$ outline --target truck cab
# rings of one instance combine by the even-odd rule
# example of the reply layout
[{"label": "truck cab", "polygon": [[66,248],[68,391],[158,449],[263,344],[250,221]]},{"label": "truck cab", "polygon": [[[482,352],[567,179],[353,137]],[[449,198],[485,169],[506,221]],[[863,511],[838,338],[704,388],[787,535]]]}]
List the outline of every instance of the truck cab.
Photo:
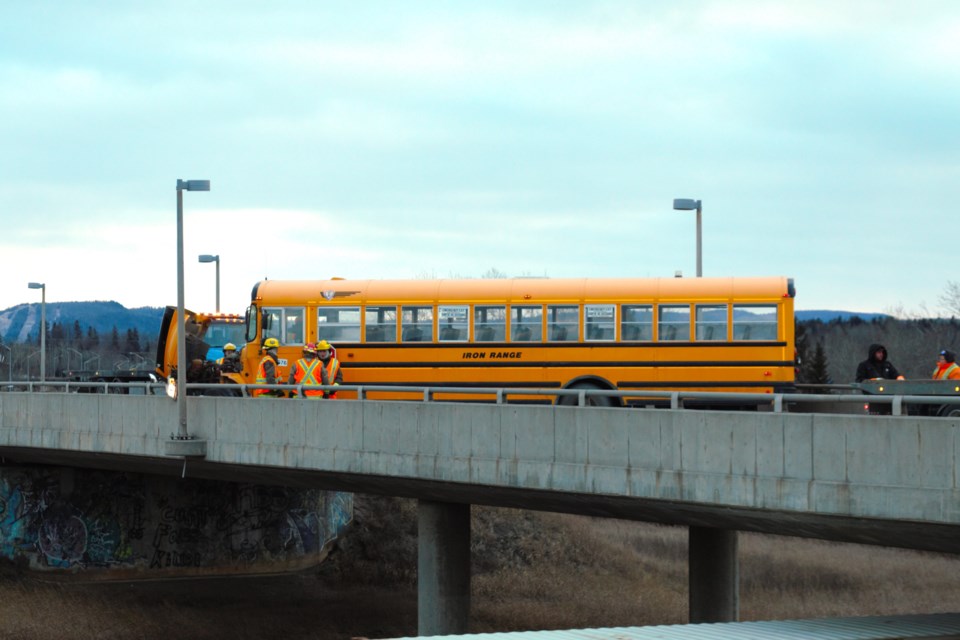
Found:
[{"label": "truck cab", "polygon": [[[242,383],[240,373],[222,372],[219,365],[224,353],[223,346],[232,342],[240,351],[245,343],[245,331],[244,318],[236,314],[214,313],[196,313],[185,309],[186,356],[191,365],[187,372],[187,382],[222,383]],[[157,342],[156,373],[163,381],[175,377],[178,364],[178,330],[177,307],[168,306],[165,310]]]}]

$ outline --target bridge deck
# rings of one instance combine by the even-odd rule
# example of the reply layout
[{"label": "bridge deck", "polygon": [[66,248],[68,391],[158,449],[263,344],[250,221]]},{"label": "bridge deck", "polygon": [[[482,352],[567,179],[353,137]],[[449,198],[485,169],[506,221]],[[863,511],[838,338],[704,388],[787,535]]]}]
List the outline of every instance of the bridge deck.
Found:
[{"label": "bridge deck", "polygon": [[726,528],[960,553],[960,496],[956,484],[960,474],[958,424],[954,419],[654,410],[633,410],[540,406],[360,401],[311,402],[270,399],[188,397],[190,433],[206,442],[206,457],[184,461],[164,454],[178,420],[175,402],[163,397],[83,394],[0,393],[0,455],[10,459],[279,484],[308,485],[331,489],[608,516],[674,524]]}]

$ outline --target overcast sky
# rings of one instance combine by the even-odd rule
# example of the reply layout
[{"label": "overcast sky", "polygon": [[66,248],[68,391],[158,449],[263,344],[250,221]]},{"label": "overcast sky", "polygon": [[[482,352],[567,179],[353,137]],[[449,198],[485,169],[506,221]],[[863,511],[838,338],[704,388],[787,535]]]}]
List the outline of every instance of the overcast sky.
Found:
[{"label": "overcast sky", "polygon": [[139,3],[60,0],[56,2],[4,2],[0,14],[0,269],[0,309],[40,299],[26,282],[46,282],[48,301],[115,300],[128,307],[176,305],[176,179],[211,179],[210,193],[185,193],[186,306],[199,311],[214,308],[215,266],[196,262],[201,252],[221,255],[221,308],[242,313],[256,280],[478,276],[493,268],[509,274],[556,277],[695,276],[695,212],[672,211],[674,197],[703,201],[703,270],[705,276],[785,275],[796,279],[797,308],[943,313],[937,301],[949,280],[960,280],[960,215],[956,212],[960,174],[960,1],[906,1],[451,2],[163,1]]}]

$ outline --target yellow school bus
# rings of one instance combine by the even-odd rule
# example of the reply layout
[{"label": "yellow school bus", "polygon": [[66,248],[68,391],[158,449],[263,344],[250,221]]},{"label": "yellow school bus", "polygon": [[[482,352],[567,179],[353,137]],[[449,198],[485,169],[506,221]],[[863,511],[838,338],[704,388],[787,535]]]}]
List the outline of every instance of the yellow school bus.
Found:
[{"label": "yellow school bus", "polygon": [[[744,278],[500,279],[261,281],[254,286],[246,319],[243,382],[254,382],[263,341],[270,336],[279,339],[280,369],[284,379],[305,343],[326,340],[335,346],[346,385],[431,386],[483,388],[592,389],[639,391],[635,399],[593,396],[595,404],[628,404],[642,400],[642,390],[684,390],[766,392],[790,389],[794,382],[794,283],[787,277]],[[549,401],[574,404],[576,397],[565,395]],[[371,392],[370,398],[390,396]]]}]

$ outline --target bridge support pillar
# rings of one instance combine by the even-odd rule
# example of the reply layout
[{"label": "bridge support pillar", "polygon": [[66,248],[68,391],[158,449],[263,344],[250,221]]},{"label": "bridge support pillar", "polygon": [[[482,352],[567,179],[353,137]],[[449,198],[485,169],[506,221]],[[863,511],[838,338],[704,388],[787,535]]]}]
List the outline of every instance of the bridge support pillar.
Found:
[{"label": "bridge support pillar", "polygon": [[732,622],[739,620],[739,596],[738,531],[732,530],[690,526],[689,530],[688,553],[689,587],[689,623]]},{"label": "bridge support pillar", "polygon": [[418,636],[427,636],[464,634],[468,632],[470,605],[470,504],[462,504],[434,502],[421,500],[418,504]]}]

